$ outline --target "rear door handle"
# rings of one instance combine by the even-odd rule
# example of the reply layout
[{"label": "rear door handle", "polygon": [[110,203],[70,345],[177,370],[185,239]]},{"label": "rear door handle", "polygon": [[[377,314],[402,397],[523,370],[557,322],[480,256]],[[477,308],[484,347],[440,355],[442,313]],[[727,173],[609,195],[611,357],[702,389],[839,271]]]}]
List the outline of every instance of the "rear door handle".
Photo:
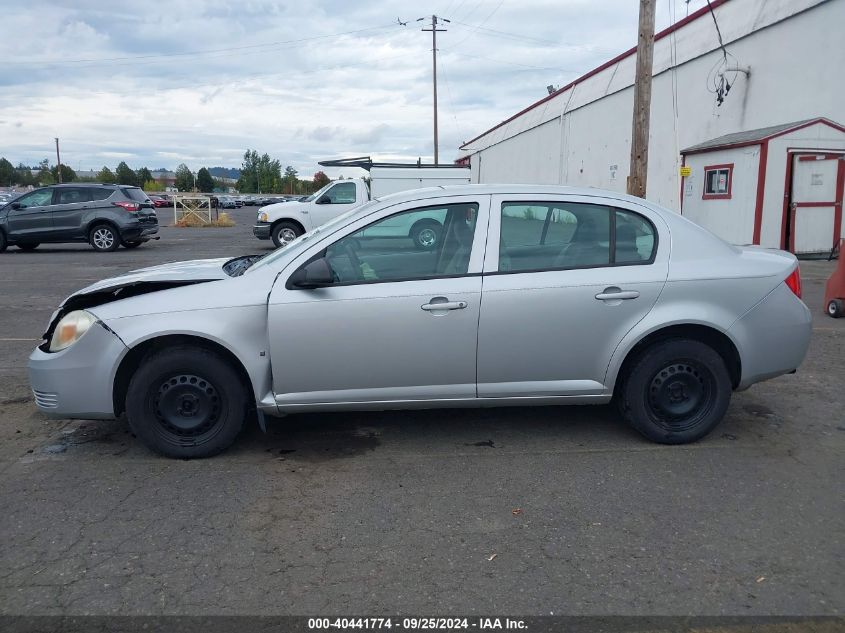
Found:
[{"label": "rear door handle", "polygon": [[608,288],[603,292],[595,295],[595,299],[604,301],[623,300],[629,300],[638,298],[640,294],[638,291],[623,291],[617,288]]},{"label": "rear door handle", "polygon": [[430,303],[424,304],[420,307],[423,311],[433,311],[465,309],[467,306],[467,302],[463,301],[449,302],[451,301],[442,301],[438,302],[435,300],[440,298],[433,298]]}]

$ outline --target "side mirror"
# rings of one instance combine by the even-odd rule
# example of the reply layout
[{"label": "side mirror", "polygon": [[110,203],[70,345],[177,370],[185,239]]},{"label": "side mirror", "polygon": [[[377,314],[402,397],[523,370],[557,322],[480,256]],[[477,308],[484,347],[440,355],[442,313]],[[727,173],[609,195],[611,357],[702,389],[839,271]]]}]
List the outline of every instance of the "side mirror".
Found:
[{"label": "side mirror", "polygon": [[294,288],[305,289],[310,289],[328,286],[333,284],[334,280],[331,268],[325,258],[319,258],[298,269],[289,279],[289,285]]},{"label": "side mirror", "polygon": [[10,206],[11,209],[18,209],[22,208],[22,207],[21,203],[17,202],[12,202]]},{"label": "side mirror", "polygon": [[316,204],[331,204],[331,198],[327,195],[322,195],[316,202]]}]

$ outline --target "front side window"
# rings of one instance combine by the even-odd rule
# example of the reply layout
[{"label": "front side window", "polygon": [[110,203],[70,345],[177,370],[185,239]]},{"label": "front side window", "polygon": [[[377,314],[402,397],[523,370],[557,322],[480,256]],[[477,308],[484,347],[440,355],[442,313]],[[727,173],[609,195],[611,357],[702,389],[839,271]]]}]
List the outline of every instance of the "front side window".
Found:
[{"label": "front side window", "polygon": [[19,198],[15,201],[19,203],[21,208],[46,206],[51,204],[53,193],[53,189],[44,189],[40,190],[34,191]]},{"label": "front side window", "polygon": [[[467,274],[478,212],[478,203],[458,203],[409,210],[383,218],[354,233],[339,240],[326,249],[325,257],[332,271],[335,282],[347,284],[432,278]],[[434,241],[431,246],[421,245],[417,234],[423,230],[432,231]]]},{"label": "front side window", "polygon": [[705,167],[705,173],[703,199],[716,198],[731,198],[732,178],[733,164],[727,164],[725,165],[717,165]]},{"label": "front side window", "polygon": [[503,272],[519,272],[582,268],[627,264],[646,263],[652,261],[656,245],[655,229],[647,219],[635,213],[596,204],[557,202],[514,202],[502,204],[501,217],[498,271]]},{"label": "front side window", "polygon": [[321,198],[321,200],[328,198],[329,204],[345,204],[354,203],[356,200],[356,188],[355,183],[351,182],[339,183],[330,188]]}]

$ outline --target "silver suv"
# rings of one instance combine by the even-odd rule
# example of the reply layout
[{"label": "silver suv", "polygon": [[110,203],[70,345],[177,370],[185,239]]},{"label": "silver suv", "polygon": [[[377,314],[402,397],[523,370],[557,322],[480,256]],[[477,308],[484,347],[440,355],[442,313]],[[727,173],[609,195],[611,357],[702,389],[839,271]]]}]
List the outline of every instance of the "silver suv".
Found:
[{"label": "silver suv", "polygon": [[43,243],[89,242],[95,250],[105,252],[114,251],[121,245],[127,248],[134,248],[151,239],[157,239],[158,223],[153,203],[140,188],[132,186],[88,183],[74,183],[40,188],[23,195],[0,208],[0,253],[11,244],[23,250],[33,250]]}]

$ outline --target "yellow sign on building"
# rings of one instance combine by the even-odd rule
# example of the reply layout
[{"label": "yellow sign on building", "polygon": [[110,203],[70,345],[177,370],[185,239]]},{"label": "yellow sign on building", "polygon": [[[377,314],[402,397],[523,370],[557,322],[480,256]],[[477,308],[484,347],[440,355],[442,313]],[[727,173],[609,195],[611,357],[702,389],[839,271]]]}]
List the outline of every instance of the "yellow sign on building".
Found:
[{"label": "yellow sign on building", "polygon": [[691,175],[692,171],[690,166],[681,166],[679,172],[680,170],[680,176],[683,177],[688,177]]}]

